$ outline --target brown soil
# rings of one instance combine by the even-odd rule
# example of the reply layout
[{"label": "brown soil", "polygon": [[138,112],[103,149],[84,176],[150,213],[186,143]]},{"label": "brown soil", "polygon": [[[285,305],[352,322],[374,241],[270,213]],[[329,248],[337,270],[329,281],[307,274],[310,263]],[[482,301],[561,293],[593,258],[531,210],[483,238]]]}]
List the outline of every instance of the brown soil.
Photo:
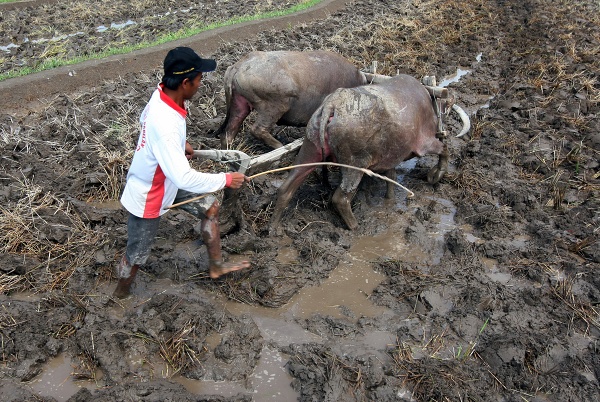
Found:
[{"label": "brown soil", "polygon": [[[385,184],[366,179],[352,205],[361,227],[351,233],[329,206],[330,191],[315,177],[304,184],[284,215],[283,239],[267,231],[272,204],[285,173],[261,176],[239,193],[243,221],[222,239],[228,258],[250,258],[254,268],[217,281],[208,279],[206,249],[198,240],[195,218],[177,209],[163,218],[157,243],[132,296],[125,302],[112,301],[113,269],[126,244],[125,214],[117,202],[137,134],[137,118],[157,82],[167,46],[0,83],[2,94],[0,188],[0,336],[0,394],[8,401],[56,400],[29,387],[55,356],[66,355],[74,363],[72,379],[96,381],[69,398],[73,401],[175,401],[260,400],[249,381],[266,347],[281,353],[299,401],[365,400],[590,401],[600,400],[600,315],[600,244],[600,15],[596,1],[530,0],[514,3],[479,0],[466,2],[365,0],[325,2],[325,8],[298,16],[209,33],[182,42],[220,61],[217,71],[206,78],[199,94],[190,104],[189,142],[217,148],[218,140],[211,135],[224,117],[223,72],[249,50],[334,49],[365,69],[376,59],[380,73],[449,76],[461,69],[469,72],[448,86],[472,118],[470,138],[450,138],[451,172],[437,185],[429,186],[423,178],[435,159],[421,158],[413,168],[398,166],[401,182],[417,194],[410,201],[398,190],[395,202],[384,203]],[[269,340],[252,316],[231,314],[223,300],[280,310],[303,289],[323,283],[359,241],[385,239],[401,247],[374,248],[370,264],[386,277],[363,301],[386,309],[386,314],[366,317],[341,304],[342,316],[286,317],[287,322],[318,336],[319,341],[279,343]],[[1,25],[15,11],[24,22],[54,4],[50,24],[73,17],[61,3],[40,1],[2,10]],[[190,392],[175,379],[237,381],[244,389],[233,397]],[[390,332],[396,339],[378,353],[349,344],[372,330]],[[255,5],[238,0],[219,2],[202,14],[242,15]],[[253,156],[268,151],[245,132],[237,145]],[[303,135],[300,129],[278,129],[277,137],[285,143]],[[459,126],[453,117],[449,128],[454,134]],[[295,258],[281,258],[284,246]],[[226,206],[224,222],[236,209]],[[225,169],[206,163],[204,169]],[[89,42],[98,41],[89,30]]]}]

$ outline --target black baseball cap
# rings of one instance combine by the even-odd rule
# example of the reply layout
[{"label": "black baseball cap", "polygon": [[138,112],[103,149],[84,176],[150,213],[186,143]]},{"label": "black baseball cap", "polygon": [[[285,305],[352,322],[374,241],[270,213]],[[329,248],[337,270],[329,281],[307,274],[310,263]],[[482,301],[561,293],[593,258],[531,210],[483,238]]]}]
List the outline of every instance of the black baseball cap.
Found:
[{"label": "black baseball cap", "polygon": [[176,47],[168,52],[168,53],[164,60],[164,72],[165,76],[176,76],[189,73],[193,71],[202,72],[206,72],[215,71],[217,63],[214,59],[203,59],[192,49],[188,47]]}]

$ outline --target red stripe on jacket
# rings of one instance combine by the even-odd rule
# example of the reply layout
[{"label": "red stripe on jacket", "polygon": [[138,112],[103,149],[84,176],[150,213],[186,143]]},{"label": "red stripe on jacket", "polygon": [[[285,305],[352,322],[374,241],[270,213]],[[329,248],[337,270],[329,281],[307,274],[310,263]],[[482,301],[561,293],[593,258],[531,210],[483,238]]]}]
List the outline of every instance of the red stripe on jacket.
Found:
[{"label": "red stripe on jacket", "polygon": [[143,218],[155,218],[159,217],[160,212],[164,196],[164,190],[165,192],[164,183],[166,178],[160,166],[157,166],[153,179],[151,188],[147,195]]}]

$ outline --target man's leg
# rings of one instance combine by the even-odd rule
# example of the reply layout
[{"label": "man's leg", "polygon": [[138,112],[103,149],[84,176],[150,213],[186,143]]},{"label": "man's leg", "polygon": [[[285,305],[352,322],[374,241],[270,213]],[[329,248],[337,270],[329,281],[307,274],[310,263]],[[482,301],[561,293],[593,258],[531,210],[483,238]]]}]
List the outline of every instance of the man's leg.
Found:
[{"label": "man's leg", "polygon": [[[247,260],[240,263],[226,263],[222,260],[220,231],[218,218],[218,214],[220,207],[218,200],[213,195],[209,195],[199,200],[178,207],[201,219],[201,229],[202,239],[207,248],[209,259],[209,276],[214,279],[231,272],[251,267]],[[199,195],[182,190],[179,190],[174,203],[181,202]]]},{"label": "man's leg", "polygon": [[206,212],[205,216],[202,220],[201,225],[202,238],[207,247],[209,258],[209,274],[211,278],[215,279],[225,274],[250,267],[249,261],[243,261],[239,263],[225,263],[222,259],[220,233],[218,219],[219,203],[216,199]]},{"label": "man's leg", "polygon": [[121,299],[129,296],[131,287],[133,283],[140,264],[145,263],[150,254],[151,248],[158,230],[160,218],[149,219],[139,218],[129,213],[128,224],[128,239],[126,252],[116,269],[116,273],[119,280],[113,296]]}]

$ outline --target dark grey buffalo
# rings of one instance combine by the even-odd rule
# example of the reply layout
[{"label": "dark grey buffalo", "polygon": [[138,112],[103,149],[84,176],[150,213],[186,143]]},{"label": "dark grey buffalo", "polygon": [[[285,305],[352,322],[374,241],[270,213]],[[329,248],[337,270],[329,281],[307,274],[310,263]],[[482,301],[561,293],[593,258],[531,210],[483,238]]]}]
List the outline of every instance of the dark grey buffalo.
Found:
[{"label": "dark grey buffalo", "polygon": [[[396,180],[395,168],[400,162],[427,154],[439,154],[439,163],[429,172],[428,180],[433,183],[439,181],[446,171],[448,160],[447,148],[436,136],[438,129],[438,119],[434,104],[426,87],[413,77],[406,75],[398,75],[375,84],[337,90],[327,97],[311,117],[306,129],[306,135],[294,164],[322,162],[329,158],[339,163],[386,173],[387,177]],[[332,198],[333,203],[348,227],[354,229],[359,225],[351,209],[351,202],[363,175],[362,171],[341,167],[342,179]],[[315,166],[294,168],[278,191],[278,197],[271,221],[272,229],[278,226],[284,210],[298,188]],[[394,197],[394,184],[388,183],[386,198]]]},{"label": "dark grey buffalo", "polygon": [[228,149],[239,131],[244,120],[253,109],[257,111],[256,119],[251,129],[254,136],[260,139],[273,148],[282,147],[281,143],[272,136],[271,132],[276,124],[302,127],[306,125],[314,112],[326,96],[338,88],[353,87],[367,83],[365,77],[353,64],[337,53],[326,51],[307,51],[303,52],[285,51],[262,52],[258,51],[248,54],[227,69],[224,79],[227,112],[225,120],[216,133],[220,136],[222,149]]}]

